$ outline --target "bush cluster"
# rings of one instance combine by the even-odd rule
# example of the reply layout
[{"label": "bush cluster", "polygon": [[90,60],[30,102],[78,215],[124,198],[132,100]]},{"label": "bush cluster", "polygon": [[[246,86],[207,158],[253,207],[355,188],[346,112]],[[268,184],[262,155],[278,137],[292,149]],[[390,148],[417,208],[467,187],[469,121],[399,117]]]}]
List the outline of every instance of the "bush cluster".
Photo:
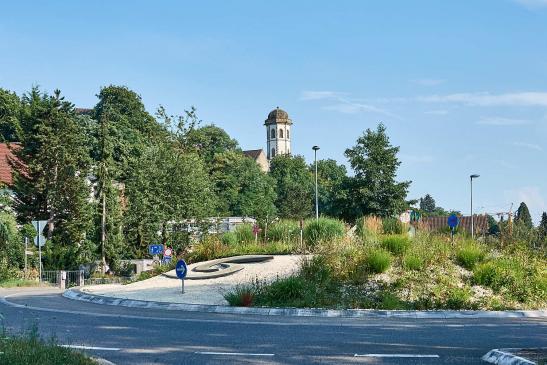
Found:
[{"label": "bush cluster", "polygon": [[399,235],[389,235],[381,239],[381,243],[384,248],[390,252],[395,255],[401,255],[407,251],[411,244],[410,240],[407,236]]},{"label": "bush cluster", "polygon": [[328,242],[344,236],[345,232],[344,224],[340,220],[321,217],[317,219],[308,220],[305,225],[303,234],[305,242],[311,247],[317,246],[320,242]]},{"label": "bush cluster", "polygon": [[457,249],[456,253],[456,257],[458,264],[467,269],[472,269],[477,264],[483,261],[486,255],[485,249],[476,243],[470,242],[465,242],[461,247]]}]

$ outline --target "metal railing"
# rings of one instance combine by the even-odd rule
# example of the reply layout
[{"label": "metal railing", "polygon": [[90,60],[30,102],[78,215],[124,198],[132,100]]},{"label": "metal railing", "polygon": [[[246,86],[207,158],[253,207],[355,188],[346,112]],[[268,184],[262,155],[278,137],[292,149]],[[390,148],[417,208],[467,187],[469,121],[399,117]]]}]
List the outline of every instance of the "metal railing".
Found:
[{"label": "metal railing", "polygon": [[53,286],[58,286],[63,289],[78,286],[82,286],[85,284],[84,277],[84,271],[82,270],[69,271],[59,270],[53,271],[42,271],[42,277],[41,279],[42,283],[46,283]]}]

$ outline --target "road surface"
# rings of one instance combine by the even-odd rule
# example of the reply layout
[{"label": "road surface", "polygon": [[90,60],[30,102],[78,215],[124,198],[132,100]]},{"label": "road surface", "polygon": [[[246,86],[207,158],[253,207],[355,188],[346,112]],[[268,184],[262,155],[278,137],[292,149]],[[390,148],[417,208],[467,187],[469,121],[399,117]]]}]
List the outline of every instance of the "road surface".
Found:
[{"label": "road surface", "polygon": [[511,347],[547,347],[547,319],[419,319],[379,318],[369,319],[234,315],[156,310],[98,305],[70,300],[62,297],[57,289],[16,289],[12,290],[0,290],[0,296],[11,305],[0,301],[0,312],[5,317],[4,324],[12,332],[24,330],[36,324],[44,337],[55,336],[60,344],[81,348],[87,353],[105,358],[119,365],[170,364],[482,364],[480,357],[492,348]]}]

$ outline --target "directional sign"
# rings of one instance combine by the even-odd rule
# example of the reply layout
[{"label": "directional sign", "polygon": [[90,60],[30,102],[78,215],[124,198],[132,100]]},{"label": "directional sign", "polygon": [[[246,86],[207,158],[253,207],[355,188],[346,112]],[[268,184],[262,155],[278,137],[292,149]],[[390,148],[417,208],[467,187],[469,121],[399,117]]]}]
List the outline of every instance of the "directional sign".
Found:
[{"label": "directional sign", "polygon": [[34,238],[34,242],[36,246],[40,246],[40,247],[44,246],[46,242],[46,238],[43,235],[43,231],[46,226],[48,221],[46,220],[35,220],[31,222],[34,228],[36,229],[37,233],[36,237]]},{"label": "directional sign", "polygon": [[149,254],[152,255],[158,255],[162,253],[163,253],[163,245],[159,244],[155,244],[157,245],[149,245]]},{"label": "directional sign", "polygon": [[186,277],[187,273],[187,266],[184,260],[182,259],[178,261],[176,267],[176,274],[179,279],[183,279]]},{"label": "directional sign", "polygon": [[459,223],[459,219],[458,218],[455,214],[452,214],[448,217],[447,222],[449,227],[453,228],[457,227]]}]

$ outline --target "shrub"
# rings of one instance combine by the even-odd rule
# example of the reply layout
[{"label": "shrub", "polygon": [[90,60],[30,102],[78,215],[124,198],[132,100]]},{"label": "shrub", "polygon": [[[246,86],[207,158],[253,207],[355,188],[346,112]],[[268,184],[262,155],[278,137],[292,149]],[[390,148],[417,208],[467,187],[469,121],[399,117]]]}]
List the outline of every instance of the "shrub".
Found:
[{"label": "shrub", "polygon": [[468,269],[472,269],[477,264],[483,261],[485,257],[485,250],[477,244],[473,243],[466,243],[458,249],[456,253],[456,258],[458,263],[463,267]]},{"label": "shrub", "polygon": [[467,309],[471,306],[469,302],[472,295],[470,288],[456,288],[458,287],[450,289],[448,293],[445,306],[448,309],[457,309],[455,310],[463,309]]},{"label": "shrub", "polygon": [[237,244],[238,243],[238,239],[237,235],[233,232],[225,232],[221,237],[221,242],[225,245],[229,246],[233,246]]},{"label": "shrub", "polygon": [[387,217],[389,218],[384,218],[382,221],[382,227],[384,234],[402,234],[404,229],[403,230],[404,226],[403,224],[398,218],[392,217]]},{"label": "shrub", "polygon": [[249,243],[254,242],[255,238],[255,236],[253,232],[253,226],[249,224],[244,224],[236,226],[235,233],[237,240],[238,243]]},{"label": "shrub", "polygon": [[365,259],[365,265],[368,271],[374,273],[382,273],[386,271],[390,267],[391,263],[391,255],[386,251],[382,249],[374,249],[368,253]]},{"label": "shrub", "polygon": [[292,306],[300,306],[300,303],[304,297],[306,283],[302,277],[295,276],[279,279],[273,282],[264,289],[263,297],[261,299],[261,304],[272,306],[286,305],[288,303]]},{"label": "shrub", "polygon": [[370,235],[377,235],[381,234],[383,230],[382,226],[382,222],[381,218],[374,216],[366,216],[357,220],[356,225],[356,232],[361,238],[365,238]]},{"label": "shrub", "polygon": [[381,242],[383,247],[388,250],[395,255],[399,255],[404,253],[410,246],[410,241],[408,237],[400,235],[391,235],[383,238]]},{"label": "shrub", "polygon": [[424,265],[424,259],[417,255],[409,254],[411,255],[406,255],[403,259],[403,267],[409,270],[420,270]]},{"label": "shrub", "polygon": [[257,286],[251,284],[246,285],[238,285],[231,291],[227,292],[224,296],[229,305],[234,306],[239,306],[248,307],[252,306],[254,301],[257,290]]},{"label": "shrub", "polygon": [[281,220],[268,226],[267,235],[267,239],[271,241],[288,242],[298,242],[300,235],[300,228],[298,222],[291,220]]},{"label": "shrub", "polygon": [[303,232],[306,243],[311,246],[316,246],[319,242],[323,241],[327,241],[344,236],[345,232],[344,224],[340,221],[335,219],[320,217],[322,218],[307,221]]}]

